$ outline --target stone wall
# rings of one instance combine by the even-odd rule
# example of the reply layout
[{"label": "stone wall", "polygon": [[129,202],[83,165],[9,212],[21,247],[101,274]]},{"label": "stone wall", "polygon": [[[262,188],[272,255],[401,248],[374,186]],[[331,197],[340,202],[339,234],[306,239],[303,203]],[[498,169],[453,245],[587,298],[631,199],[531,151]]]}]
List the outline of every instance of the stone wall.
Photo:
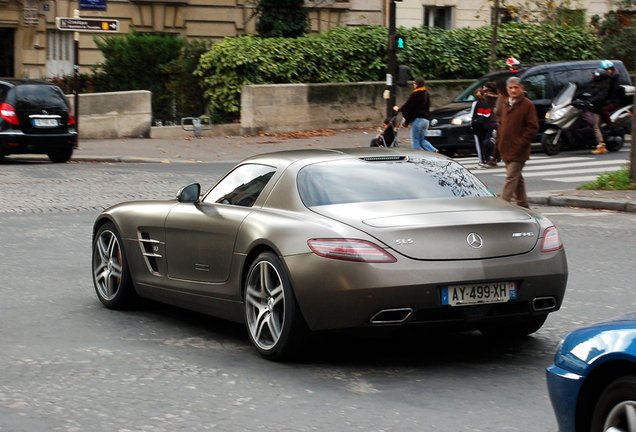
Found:
[{"label": "stone wall", "polygon": [[[131,138],[150,137],[151,125],[151,92],[146,90],[137,91],[111,92],[85,94],[81,94],[79,98],[79,129],[80,139]],[[76,113],[74,95],[66,95],[73,106],[73,112]]]},{"label": "stone wall", "polygon": [[[334,129],[375,126],[382,124],[386,114],[386,101],[382,95],[387,86],[382,82],[364,82],[360,83],[252,85],[242,87],[241,104],[241,123],[244,133],[249,134],[298,131],[329,128]],[[431,96],[431,109],[443,105],[451,101],[459,92],[470,84],[473,80],[455,80],[451,81],[427,81],[427,88]],[[412,85],[398,89],[397,98],[398,105],[403,104],[412,90]]]}]

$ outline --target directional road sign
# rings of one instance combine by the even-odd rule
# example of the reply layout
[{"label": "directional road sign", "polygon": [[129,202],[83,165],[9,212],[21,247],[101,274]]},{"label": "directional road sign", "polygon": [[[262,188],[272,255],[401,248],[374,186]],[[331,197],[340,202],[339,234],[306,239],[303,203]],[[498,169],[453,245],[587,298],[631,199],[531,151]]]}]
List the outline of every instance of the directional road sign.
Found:
[{"label": "directional road sign", "polygon": [[119,24],[118,20],[102,19],[72,18],[58,17],[56,18],[57,24],[57,28],[60,30],[84,32],[119,32]]}]

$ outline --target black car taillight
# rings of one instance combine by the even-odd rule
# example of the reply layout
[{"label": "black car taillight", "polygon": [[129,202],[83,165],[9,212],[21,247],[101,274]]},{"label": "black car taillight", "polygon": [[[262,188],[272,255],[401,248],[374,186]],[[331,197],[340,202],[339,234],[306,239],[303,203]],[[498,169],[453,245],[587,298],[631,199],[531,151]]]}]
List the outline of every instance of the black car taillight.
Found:
[{"label": "black car taillight", "polygon": [[6,121],[11,124],[16,125],[20,124],[17,114],[13,106],[7,103],[2,103],[0,106],[0,116]]},{"label": "black car taillight", "polygon": [[73,115],[72,114],[72,108],[73,107],[69,106],[69,113],[67,125],[71,125],[75,124],[75,119]]}]

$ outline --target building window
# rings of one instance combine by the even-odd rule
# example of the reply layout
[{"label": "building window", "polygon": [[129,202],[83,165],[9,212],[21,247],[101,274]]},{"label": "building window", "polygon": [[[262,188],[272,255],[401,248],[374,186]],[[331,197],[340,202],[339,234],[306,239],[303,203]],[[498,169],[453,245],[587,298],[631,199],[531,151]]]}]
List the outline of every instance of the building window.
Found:
[{"label": "building window", "polygon": [[424,6],[424,27],[436,27],[448,30],[453,28],[453,23],[454,19],[453,14],[453,7]]}]

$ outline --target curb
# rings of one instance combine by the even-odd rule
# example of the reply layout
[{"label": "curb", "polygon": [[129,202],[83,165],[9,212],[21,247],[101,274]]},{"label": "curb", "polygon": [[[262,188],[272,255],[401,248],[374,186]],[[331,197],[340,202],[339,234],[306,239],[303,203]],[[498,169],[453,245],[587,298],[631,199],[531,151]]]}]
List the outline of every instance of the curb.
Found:
[{"label": "curb", "polygon": [[602,210],[618,211],[623,212],[636,213],[636,202],[627,200],[618,200],[606,198],[573,197],[571,196],[555,196],[537,195],[528,197],[528,202],[532,204],[539,205],[563,207],[575,207]]}]

